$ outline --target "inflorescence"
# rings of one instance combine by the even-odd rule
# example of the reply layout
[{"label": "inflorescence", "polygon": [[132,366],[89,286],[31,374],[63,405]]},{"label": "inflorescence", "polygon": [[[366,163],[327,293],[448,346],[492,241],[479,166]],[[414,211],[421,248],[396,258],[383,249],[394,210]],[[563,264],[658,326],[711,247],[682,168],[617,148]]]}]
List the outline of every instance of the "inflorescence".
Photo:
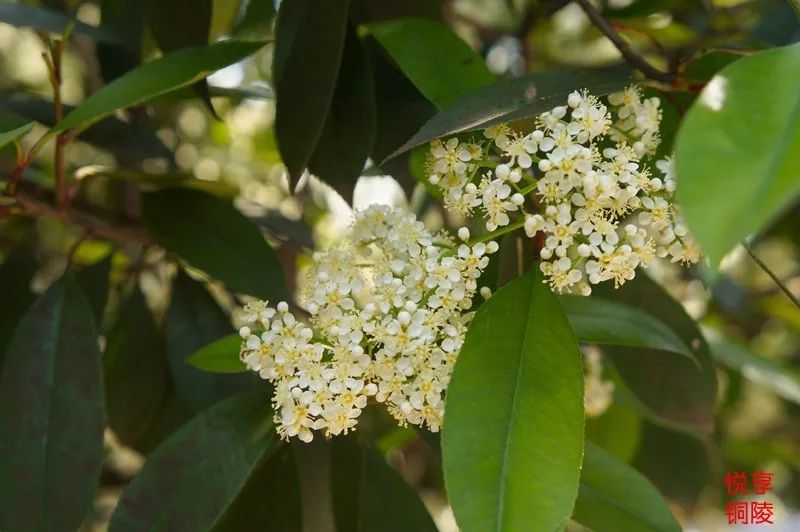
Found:
[{"label": "inflorescence", "polygon": [[466,217],[476,211],[484,217],[487,231],[500,231],[522,226],[530,238],[541,232],[544,236],[540,268],[555,291],[588,295],[592,285],[612,279],[617,286],[634,277],[637,266],[646,267],[655,256],[668,257],[674,262],[693,263],[699,261],[700,251],[696,242],[688,233],[674,202],[675,181],[670,157],[657,161],[652,168],[649,163],[660,143],[659,131],[661,112],[658,98],[643,98],[639,88],[635,86],[608,96],[608,106],[585,90],[571,93],[565,105],[556,107],[537,118],[535,130],[525,133],[513,130],[506,124],[488,127],[481,136],[432,141],[427,161],[429,181],[443,190],[445,207]]},{"label": "inflorescence", "polygon": [[[489,233],[473,244],[466,226],[457,230],[459,241],[445,233],[433,234],[413,214],[379,205],[357,213],[348,237],[331,250],[316,253],[300,301],[308,315],[302,322],[284,301],[273,307],[260,300],[244,306],[241,357],[244,363],[274,385],[275,422],[280,436],[311,441],[318,430],[331,437],[354,429],[370,398],[383,404],[400,425],[413,424],[438,432],[443,419],[445,393],[472,314],[473,300],[478,292],[486,299],[492,293],[477,283],[498,245],[493,239],[518,227],[539,240],[540,268],[554,291],[589,295],[592,285],[612,279],[616,287],[633,278],[637,267],[645,267],[657,256],[688,264],[699,260],[700,250],[687,231],[674,202],[675,182],[670,158],[650,163],[659,144],[660,108],[658,98],[644,98],[636,86],[608,96],[608,106],[584,90],[571,93],[566,103],[538,116],[533,131],[525,133],[503,125],[490,126],[480,134],[431,142],[427,165],[430,182],[444,190],[444,207],[464,216],[479,212]],[[598,415],[610,404],[613,384],[602,380],[599,356],[590,352],[587,359],[586,394],[587,414]]]}]

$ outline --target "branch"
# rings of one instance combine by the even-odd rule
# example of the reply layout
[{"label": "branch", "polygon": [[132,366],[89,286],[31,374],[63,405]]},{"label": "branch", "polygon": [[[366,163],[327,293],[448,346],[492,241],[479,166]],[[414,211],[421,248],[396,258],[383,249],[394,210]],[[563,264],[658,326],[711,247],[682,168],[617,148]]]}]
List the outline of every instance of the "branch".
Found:
[{"label": "branch", "polygon": [[613,43],[620,53],[625,61],[632,67],[640,71],[648,78],[667,84],[671,84],[673,80],[673,76],[656,68],[633,50],[625,39],[605,20],[597,9],[591,4],[589,0],[577,0],[577,2],[586,14],[592,23]]},{"label": "branch", "polygon": [[800,301],[777,276],[752,250],[746,242],[742,242],[742,245],[751,257],[762,269],[780,288],[799,309],[800,307]]},{"label": "branch", "polygon": [[153,244],[152,240],[141,228],[127,220],[119,220],[85,211],[79,210],[77,205],[71,210],[60,209],[57,205],[58,199],[54,193],[34,186],[27,185],[18,189],[14,197],[17,207],[21,208],[24,213],[31,216],[44,216],[58,219],[65,223],[83,228],[94,237],[120,243],[147,245]]}]

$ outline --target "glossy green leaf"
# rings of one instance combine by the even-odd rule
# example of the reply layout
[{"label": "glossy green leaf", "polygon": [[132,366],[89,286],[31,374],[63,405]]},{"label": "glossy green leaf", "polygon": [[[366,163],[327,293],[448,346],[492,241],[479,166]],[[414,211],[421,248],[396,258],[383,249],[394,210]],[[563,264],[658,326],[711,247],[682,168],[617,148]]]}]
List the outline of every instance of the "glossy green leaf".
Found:
[{"label": "glossy green leaf", "polygon": [[[201,46],[208,43],[212,20],[212,0],[147,0],[147,16],[148,26],[160,49],[165,53],[193,46]],[[192,89],[200,98],[215,117],[216,112],[211,101],[207,80],[203,79],[192,84]]]},{"label": "glossy green leaf", "polygon": [[30,123],[16,128],[12,130],[0,133],[0,150],[7,145],[17,141],[26,134],[33,128],[34,123]]},{"label": "glossy green leaf", "polygon": [[573,519],[597,532],[655,532],[680,531],[681,527],[675,519],[666,503],[656,488],[643,476],[635,470],[601,449],[588,442],[586,444],[579,491],[573,515]]},{"label": "glossy green leaf", "polygon": [[119,109],[142,103],[159,95],[192,83],[207,76],[211,73],[243,59],[260,49],[264,43],[254,42],[223,41],[206,46],[181,49],[154,60],[139,67],[116,79],[87,98],[53,128],[54,132],[62,131],[91,123]]},{"label": "glossy green leaf", "polygon": [[185,360],[192,354],[214,341],[224,337],[232,332],[232,326],[228,317],[204,287],[181,272],[174,281],[171,300],[165,319],[166,349],[168,361],[176,392],[182,403],[192,411],[197,412],[234,393],[249,388],[262,380],[253,373],[238,375],[213,374],[193,367]]},{"label": "glossy green leaf", "polygon": [[301,496],[296,466],[291,447],[284,444],[277,452],[258,464],[234,499],[216,521],[210,530],[214,532],[235,532],[265,530],[271,532],[295,532],[303,530],[301,511]]},{"label": "glossy green leaf", "polygon": [[348,27],[340,70],[328,115],[321,134],[308,165],[311,172],[336,189],[347,203],[351,203],[354,188],[372,148],[376,131],[376,114],[372,74],[361,42],[353,27]]},{"label": "glossy green leaf", "polygon": [[95,319],[95,323],[101,328],[103,316],[108,299],[110,286],[110,277],[112,262],[112,254],[108,254],[106,257],[90,265],[86,266],[75,274],[75,280],[82,290],[89,304]]},{"label": "glossy green leaf", "polygon": [[35,298],[30,288],[31,281],[39,266],[31,249],[24,247],[13,251],[0,266],[0,292],[3,296],[3,302],[0,306],[0,376],[2,371],[6,350],[23,315]]},{"label": "glossy green leaf", "polygon": [[106,403],[109,426],[124,444],[134,446],[138,444],[159,414],[169,388],[169,374],[165,352],[164,339],[138,286],[122,303],[117,320],[108,335],[103,361],[106,387]]},{"label": "glossy green leaf", "polygon": [[563,103],[569,94],[578,87],[587,88],[593,95],[602,96],[623,88],[632,81],[629,69],[619,69],[610,71],[571,70],[547,71],[495,84],[470,93],[443,109],[433,117],[402,145],[387,156],[390,158],[440,137],[481,129],[500,123],[505,123],[532,117]]},{"label": "glossy green leaf", "polygon": [[109,29],[90,25],[74,19],[65,14],[42,6],[38,6],[22,3],[14,3],[5,1],[0,3],[0,22],[19,27],[29,27],[53,33],[62,33],[69,22],[74,23],[73,34],[85,35],[99,41],[121,44],[122,41],[119,36]]},{"label": "glossy green leaf", "polygon": [[2,530],[75,530],[91,506],[98,484],[103,456],[103,432],[105,427],[101,365],[92,311],[80,289],[70,277],[66,276],[55,283],[33,303],[20,322],[8,350],[0,383],[0,519]]},{"label": "glossy green leaf", "polygon": [[462,530],[555,530],[563,527],[572,510],[578,490],[578,480],[583,450],[583,375],[579,348],[558,301],[544,282],[538,267],[533,267],[527,273],[504,286],[479,308],[470,325],[448,389],[442,440],[443,465],[447,491],[456,519]]},{"label": "glossy green leaf", "polygon": [[372,23],[367,25],[370,32],[382,45],[404,73],[427,98],[439,107],[444,107],[452,104],[463,96],[495,82],[495,77],[488,69],[482,57],[476,53],[447,26],[432,20],[420,18],[403,18]]},{"label": "glossy green leaf", "polygon": [[430,515],[417,494],[395,470],[391,467],[377,450],[359,442],[353,437],[341,437],[334,440],[331,449],[331,486],[337,530],[347,530],[363,532],[436,532],[437,528]]},{"label": "glossy green leaf", "polygon": [[[322,2],[310,0],[294,0],[281,4],[277,18],[275,51],[273,63],[273,76],[277,97],[275,123],[275,131],[282,159],[288,170],[291,183],[296,183],[307,166],[324,127],[335,89],[344,45],[347,25],[347,0],[327,0]],[[314,58],[313,81],[309,77],[308,58]]]},{"label": "glossy green leaf", "polygon": [[280,444],[271,422],[271,413],[268,398],[263,392],[251,392],[227,399],[200,413],[165,441],[149,458],[145,465],[126,488],[111,519],[110,528],[111,532],[187,530],[208,530],[231,503],[259,462],[275,451]]},{"label": "glossy green leaf", "polygon": [[231,202],[197,190],[170,188],[144,194],[142,201],[142,220],[148,232],[158,244],[200,270],[225,283],[231,290],[274,301],[287,297],[281,268],[276,255],[256,226],[235,208]]},{"label": "glossy green leaf", "polygon": [[[678,199],[690,230],[700,243],[715,269],[726,252],[750,234],[762,230],[796,199],[800,189],[797,169],[800,165],[800,43],[790,46],[761,52],[738,60],[721,70],[707,85],[686,115],[677,137],[675,157]],[[769,94],[767,106],[762,103],[765,94]],[[724,198],[724,201],[711,201],[712,198]]]},{"label": "glossy green leaf", "polygon": [[595,286],[594,295],[614,300],[645,312],[664,324],[681,338],[691,351],[692,358],[679,356],[660,350],[619,346],[603,346],[603,351],[608,357],[634,396],[664,421],[692,430],[710,431],[713,425],[713,416],[716,393],[716,372],[706,343],[692,318],[686,312],[680,303],[671,298],[667,292],[644,273],[640,271],[635,278],[615,290],[609,282]]},{"label": "glossy green leaf", "polygon": [[[155,134],[150,128],[139,125],[130,124],[112,116],[108,116],[98,121],[78,135],[77,139],[108,151],[116,156],[124,159],[171,158],[171,152]],[[34,97],[27,94],[11,94],[0,97],[0,108],[52,128],[55,123],[53,102]],[[64,110],[67,114],[73,110],[74,106],[64,105]]]},{"label": "glossy green leaf", "polygon": [[789,401],[800,404],[800,373],[773,360],[760,356],[752,351],[746,345],[726,337],[720,331],[704,327],[703,331],[709,342],[711,353],[715,360],[726,366],[739,371],[748,379],[770,390]]},{"label": "glossy green leaf", "polygon": [[215,341],[203,347],[187,358],[186,362],[199,369],[210,372],[219,373],[239,373],[248,371],[248,369],[241,360],[239,356],[242,340],[238,334],[231,334]]},{"label": "glossy green leaf", "polygon": [[682,339],[665,324],[639,309],[611,300],[595,297],[571,296],[560,296],[559,301],[578,340],[586,343],[618,345],[632,347],[642,347],[672,352],[692,358],[691,352]]}]

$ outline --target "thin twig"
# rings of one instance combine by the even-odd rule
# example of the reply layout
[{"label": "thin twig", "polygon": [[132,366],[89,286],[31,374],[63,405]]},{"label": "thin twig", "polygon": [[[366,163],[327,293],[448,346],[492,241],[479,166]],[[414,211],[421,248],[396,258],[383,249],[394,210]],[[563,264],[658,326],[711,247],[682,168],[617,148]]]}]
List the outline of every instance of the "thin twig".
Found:
[{"label": "thin twig", "polygon": [[647,77],[660,82],[668,84],[672,84],[673,76],[660,70],[651,64],[633,50],[625,39],[606,21],[589,0],[576,0],[592,23],[613,43],[620,53],[625,61],[632,67],[640,71]]},{"label": "thin twig", "polygon": [[752,250],[747,243],[743,242],[742,245],[751,257],[762,269],[780,288],[791,300],[800,309],[800,301],[777,276]]}]

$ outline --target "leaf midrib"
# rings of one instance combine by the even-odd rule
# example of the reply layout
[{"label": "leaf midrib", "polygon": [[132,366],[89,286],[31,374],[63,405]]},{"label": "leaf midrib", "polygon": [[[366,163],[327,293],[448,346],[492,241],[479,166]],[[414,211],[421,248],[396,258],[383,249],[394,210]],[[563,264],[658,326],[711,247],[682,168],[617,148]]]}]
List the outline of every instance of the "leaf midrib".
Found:
[{"label": "leaf midrib", "polygon": [[532,301],[533,284],[536,280],[531,280],[527,298],[528,310],[520,350],[518,369],[516,377],[510,412],[510,420],[506,434],[504,449],[502,459],[499,480],[498,509],[496,525],[496,530],[499,531],[503,529],[503,522],[505,515],[504,510],[505,482],[508,460],[508,456],[511,443],[511,436],[515,422],[514,412],[515,412],[524,361],[524,356],[528,339],[529,326],[532,315],[533,306]]}]

